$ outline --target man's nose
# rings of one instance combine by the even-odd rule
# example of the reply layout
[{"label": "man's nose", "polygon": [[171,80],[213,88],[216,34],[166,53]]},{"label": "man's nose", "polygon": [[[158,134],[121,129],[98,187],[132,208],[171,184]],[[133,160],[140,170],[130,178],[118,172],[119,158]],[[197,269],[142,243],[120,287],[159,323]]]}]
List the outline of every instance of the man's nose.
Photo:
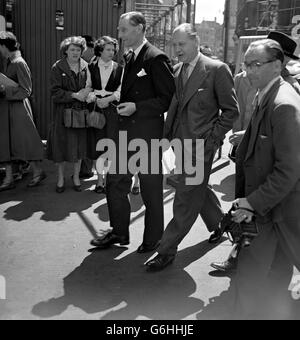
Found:
[{"label": "man's nose", "polygon": [[253,68],[249,68],[249,66],[246,70],[246,76],[249,76],[253,74],[254,73],[254,69]]},{"label": "man's nose", "polygon": [[174,49],[177,54],[181,52],[181,49],[179,47],[175,46]]}]

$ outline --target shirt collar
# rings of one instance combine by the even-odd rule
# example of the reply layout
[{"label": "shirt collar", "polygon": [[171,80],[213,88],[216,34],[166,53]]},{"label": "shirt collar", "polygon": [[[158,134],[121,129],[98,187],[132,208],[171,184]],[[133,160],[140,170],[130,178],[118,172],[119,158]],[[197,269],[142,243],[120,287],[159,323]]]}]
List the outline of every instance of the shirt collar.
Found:
[{"label": "shirt collar", "polygon": [[111,66],[113,62],[112,60],[108,61],[109,62],[104,62],[101,58],[100,56],[99,61],[100,62],[98,62],[100,66]]},{"label": "shirt collar", "polygon": [[[190,62],[185,64],[189,65],[187,66],[189,70],[190,68],[194,69],[200,57],[200,53],[196,54],[198,55]],[[182,65],[184,64],[183,62]]]},{"label": "shirt collar", "polygon": [[136,59],[144,46],[144,45],[149,41],[145,38],[140,46],[134,50],[135,58]]},{"label": "shirt collar", "polygon": [[280,78],[282,76],[278,76],[276,77],[268,83],[266,87],[261,90],[258,91],[258,104],[260,105],[263,99],[263,98],[272,87]]},{"label": "shirt collar", "polygon": [[196,65],[200,57],[200,53],[198,53],[194,60],[192,60],[189,64],[191,67],[195,68]]}]

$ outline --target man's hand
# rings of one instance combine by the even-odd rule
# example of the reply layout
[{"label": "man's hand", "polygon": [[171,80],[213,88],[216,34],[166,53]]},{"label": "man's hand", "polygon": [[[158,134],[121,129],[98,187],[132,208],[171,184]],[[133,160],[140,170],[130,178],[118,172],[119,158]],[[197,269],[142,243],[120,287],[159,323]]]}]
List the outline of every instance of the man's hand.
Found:
[{"label": "man's hand", "polygon": [[86,95],[82,92],[76,92],[78,93],[74,93],[72,94],[72,98],[73,98],[79,101],[84,102],[86,101]]},{"label": "man's hand", "polygon": [[90,92],[87,97],[86,100],[86,101],[88,104],[93,103],[97,100],[97,98],[95,94],[95,92]]},{"label": "man's hand", "polygon": [[136,104],[134,103],[121,103],[117,108],[118,114],[121,116],[125,116],[129,117],[133,115],[136,111]]},{"label": "man's hand", "polygon": [[241,141],[244,136],[245,132],[245,130],[241,131],[238,131],[232,134],[229,138],[229,142],[235,146],[239,145]]},{"label": "man's hand", "polygon": [[252,207],[246,198],[240,198],[242,199],[238,199],[233,203],[234,207],[235,205],[236,211],[232,212],[234,222],[239,223],[243,222],[250,223],[252,220],[255,213]]},{"label": "man's hand", "polygon": [[97,106],[102,109],[109,107],[110,100],[108,96],[107,98],[105,98],[97,99]]}]

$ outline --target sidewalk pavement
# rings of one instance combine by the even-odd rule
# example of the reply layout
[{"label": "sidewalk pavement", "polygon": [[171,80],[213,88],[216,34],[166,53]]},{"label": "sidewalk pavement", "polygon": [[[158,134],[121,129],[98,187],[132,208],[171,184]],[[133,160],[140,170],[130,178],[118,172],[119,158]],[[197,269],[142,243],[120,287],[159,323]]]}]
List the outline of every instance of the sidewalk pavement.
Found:
[{"label": "sidewalk pavement", "polygon": [[[43,166],[49,177],[42,185],[33,189],[27,189],[26,184],[30,179],[29,177],[18,183],[16,190],[0,193],[0,276],[6,280],[6,300],[1,300],[1,286],[0,290],[0,319],[46,319],[145,320],[149,319],[160,320],[196,320],[209,299],[219,295],[228,288],[230,281],[228,276],[219,277],[210,267],[211,262],[225,259],[231,250],[231,243],[226,239],[218,246],[210,246],[207,241],[209,234],[200,218],[180,246],[179,253],[173,265],[158,273],[147,274],[143,265],[150,255],[140,255],[135,252],[142,240],[144,211],[141,196],[131,196],[132,216],[130,245],[124,248],[116,247],[103,251],[92,251],[89,242],[98,233],[109,228],[108,211],[105,196],[96,194],[92,191],[96,182],[96,177],[83,182],[83,193],[77,193],[71,189],[70,167],[68,171],[66,192],[61,195],[55,193],[56,177],[55,168],[52,163],[45,161]],[[214,173],[211,177],[211,183],[221,201],[225,211],[229,209],[234,198],[234,164],[230,165]],[[166,226],[172,217],[173,188],[166,186],[164,193]],[[227,160],[228,145],[223,150],[223,161]]]}]

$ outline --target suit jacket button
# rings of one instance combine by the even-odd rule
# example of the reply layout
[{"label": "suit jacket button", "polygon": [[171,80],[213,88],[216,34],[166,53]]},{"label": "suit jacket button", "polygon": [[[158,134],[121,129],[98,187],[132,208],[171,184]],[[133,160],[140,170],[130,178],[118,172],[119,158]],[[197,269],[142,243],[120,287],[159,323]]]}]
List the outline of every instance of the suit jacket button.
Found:
[{"label": "suit jacket button", "polygon": [[137,122],[134,120],[132,120],[132,123],[135,124]]},{"label": "suit jacket button", "polygon": [[119,122],[123,122],[123,119],[121,118],[119,118]]}]

